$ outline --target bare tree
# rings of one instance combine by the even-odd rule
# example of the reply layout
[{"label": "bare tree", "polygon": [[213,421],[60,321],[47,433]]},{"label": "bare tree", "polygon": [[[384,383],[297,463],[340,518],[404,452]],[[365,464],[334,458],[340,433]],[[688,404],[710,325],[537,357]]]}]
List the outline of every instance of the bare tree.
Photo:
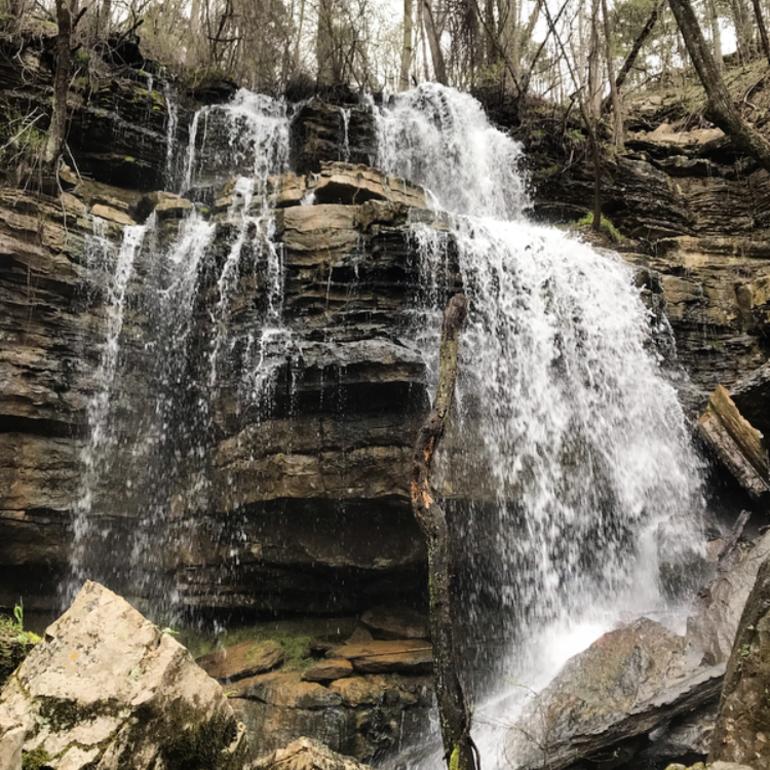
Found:
[{"label": "bare tree", "polygon": [[431,0],[421,0],[423,7],[423,21],[430,51],[435,80],[445,85],[448,84],[447,70],[445,61],[440,42],[441,31],[433,12]]},{"label": "bare tree", "polygon": [[764,54],[769,64],[770,64],[770,42],[768,38],[767,30],[763,16],[760,0],[752,0],[753,4],[754,13],[759,33],[761,43]]},{"label": "bare tree", "polygon": [[765,168],[770,172],[770,143],[757,131],[742,119],[733,102],[707,45],[692,7],[690,0],[668,0],[673,12],[690,56],[708,97],[708,113],[713,122],[729,135],[740,150],[752,156]]},{"label": "bare tree", "polygon": [[433,670],[440,725],[448,770],[478,770],[476,749],[470,736],[471,720],[459,674],[459,658],[454,635],[460,624],[454,609],[449,531],[445,513],[437,501],[431,482],[432,462],[442,436],[453,401],[458,364],[459,336],[466,317],[467,302],[463,294],[451,297],[444,314],[439,357],[439,376],[433,408],[419,432],[414,451],[410,493],[414,515],[425,537],[428,559],[430,632],[433,651]]},{"label": "bare tree", "polygon": [[601,0],[605,43],[605,54],[608,80],[610,85],[610,93],[613,111],[613,137],[615,145],[618,150],[623,149],[623,119],[621,101],[614,73],[613,58],[613,36],[611,23],[606,0]]},{"label": "bare tree", "polygon": [[413,0],[404,0],[403,37],[401,56],[399,85],[401,90],[407,90],[410,86],[410,72],[414,55]]},{"label": "bare tree", "polygon": [[72,59],[71,48],[73,21],[77,7],[77,0],[56,0],[55,6],[57,26],[51,119],[43,155],[44,166],[51,171],[55,169],[61,156],[66,134],[67,118],[67,100]]}]

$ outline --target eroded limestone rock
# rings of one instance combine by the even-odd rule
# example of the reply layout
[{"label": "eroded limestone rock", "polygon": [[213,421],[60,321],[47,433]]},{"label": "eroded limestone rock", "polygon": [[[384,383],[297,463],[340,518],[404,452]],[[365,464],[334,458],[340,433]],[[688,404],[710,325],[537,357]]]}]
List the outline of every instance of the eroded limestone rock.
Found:
[{"label": "eroded limestone rock", "polygon": [[36,757],[53,770],[77,770],[98,766],[105,770],[129,767],[135,770],[158,767],[160,762],[167,770],[187,768],[240,768],[245,747],[244,735],[220,686],[195,664],[187,650],[167,634],[162,632],[119,596],[90,580],[81,589],[70,608],[46,630],[43,641],[36,646],[0,692],[0,769],[19,770],[24,757]]}]

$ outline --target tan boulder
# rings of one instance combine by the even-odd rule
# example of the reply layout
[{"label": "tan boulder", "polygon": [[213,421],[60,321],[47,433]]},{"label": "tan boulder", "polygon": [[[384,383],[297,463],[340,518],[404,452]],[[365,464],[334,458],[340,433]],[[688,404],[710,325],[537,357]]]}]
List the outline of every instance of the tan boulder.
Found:
[{"label": "tan boulder", "polygon": [[91,213],[95,216],[123,226],[136,224],[133,218],[126,212],[109,205],[101,203],[97,203],[91,207]]},{"label": "tan boulder", "polygon": [[97,766],[102,770],[170,767],[190,756],[212,770],[240,768],[245,745],[244,735],[220,686],[193,662],[189,652],[168,634],[162,632],[123,599],[97,583],[87,581],[67,611],[46,630],[43,641],[35,647],[0,692],[0,770],[17,770],[34,762],[58,770],[79,770]]},{"label": "tan boulder", "polygon": [[251,764],[249,770],[366,770],[369,766],[361,763],[352,758],[333,751],[318,741],[303,737],[294,741],[284,748],[279,749],[257,760]]}]

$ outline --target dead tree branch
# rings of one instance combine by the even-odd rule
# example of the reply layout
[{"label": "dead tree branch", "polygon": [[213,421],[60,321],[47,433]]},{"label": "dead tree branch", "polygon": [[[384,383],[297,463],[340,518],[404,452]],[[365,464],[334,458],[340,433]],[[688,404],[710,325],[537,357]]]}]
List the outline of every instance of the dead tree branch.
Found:
[{"label": "dead tree branch", "polygon": [[433,650],[433,664],[435,689],[446,762],[451,770],[478,770],[477,752],[470,735],[471,719],[458,673],[458,656],[455,637],[457,625],[452,599],[452,568],[447,520],[444,510],[437,502],[430,482],[434,455],[445,430],[446,420],[453,402],[458,364],[459,336],[467,314],[467,302],[464,295],[458,293],[449,301],[444,314],[439,357],[439,377],[433,409],[420,430],[415,444],[410,492],[414,515],[425,537],[428,559],[430,627]]}]

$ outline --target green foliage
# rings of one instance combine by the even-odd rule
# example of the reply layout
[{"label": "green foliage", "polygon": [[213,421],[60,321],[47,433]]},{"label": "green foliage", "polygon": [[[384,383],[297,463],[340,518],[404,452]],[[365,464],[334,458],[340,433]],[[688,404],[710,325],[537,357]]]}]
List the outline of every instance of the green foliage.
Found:
[{"label": "green foliage", "polygon": [[31,751],[24,751],[22,757],[22,770],[41,770],[46,767],[47,767],[52,758],[41,746]]},{"label": "green foliage", "polygon": [[[626,239],[609,218],[602,215],[600,227],[600,231],[606,235],[614,243],[619,244],[625,242]],[[573,224],[578,228],[592,227],[594,222],[593,212],[589,212],[582,218]]]},{"label": "green foliage", "polygon": [[41,155],[45,146],[47,135],[39,126],[44,125],[44,114],[34,111],[28,114],[22,113],[12,105],[5,103],[0,106],[5,112],[4,120],[0,122],[0,166],[10,167],[19,165],[20,161],[32,159]]},{"label": "green foliage", "polygon": [[24,617],[23,606],[20,602],[14,608],[12,616],[0,616],[0,685],[10,675],[21,662],[29,651],[29,649],[40,641],[40,636],[24,629]]}]

